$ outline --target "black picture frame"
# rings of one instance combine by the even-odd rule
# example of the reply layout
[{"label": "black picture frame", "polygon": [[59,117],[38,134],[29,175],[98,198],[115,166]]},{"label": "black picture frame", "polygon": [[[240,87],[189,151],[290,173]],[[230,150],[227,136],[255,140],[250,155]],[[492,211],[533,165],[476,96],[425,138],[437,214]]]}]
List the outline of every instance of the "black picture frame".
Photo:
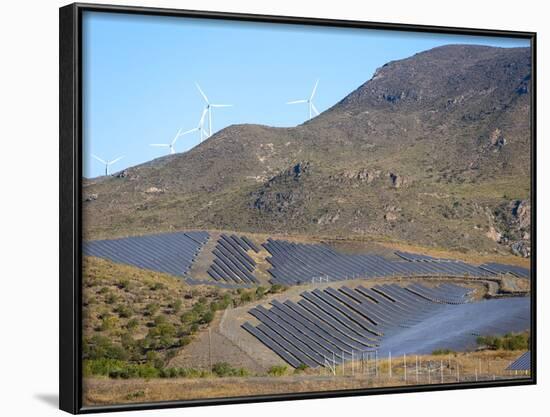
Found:
[{"label": "black picture frame", "polygon": [[[59,118],[60,140],[60,231],[59,240],[60,256],[59,282],[60,310],[59,327],[60,331],[59,348],[59,409],[75,414],[97,412],[153,409],[273,401],[431,391],[525,385],[536,384],[537,377],[536,348],[537,344],[536,321],[537,297],[536,288],[536,92],[537,71],[536,32],[526,32],[370,22],[283,16],[274,16],[220,12],[74,3],[60,8],[59,14],[60,82],[60,113]],[[531,308],[531,376],[520,379],[482,382],[366,389],[224,398],[85,407],[82,403],[81,321],[82,209],[81,187],[82,173],[82,14],[86,11],[239,21],[309,25],[323,27],[378,29],[406,32],[422,32],[526,39],[530,41],[532,54],[531,131]]]}]

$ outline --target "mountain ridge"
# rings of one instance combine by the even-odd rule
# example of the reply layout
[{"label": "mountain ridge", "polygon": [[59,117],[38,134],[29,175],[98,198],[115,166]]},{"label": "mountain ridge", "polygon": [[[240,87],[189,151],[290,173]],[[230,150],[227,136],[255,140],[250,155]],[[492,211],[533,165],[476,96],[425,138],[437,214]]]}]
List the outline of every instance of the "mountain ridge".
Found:
[{"label": "mountain ridge", "polygon": [[228,126],[186,153],[167,156],[127,169],[113,176],[84,180],[85,237],[92,238],[147,232],[196,228],[364,237],[372,235],[463,250],[507,250],[516,242],[529,242],[528,225],[498,211],[529,199],[530,167],[530,52],[528,48],[500,48],[460,45],[452,45],[421,52],[403,60],[392,61],[379,68],[371,78],[319,116],[298,126],[289,128],[250,124]]}]

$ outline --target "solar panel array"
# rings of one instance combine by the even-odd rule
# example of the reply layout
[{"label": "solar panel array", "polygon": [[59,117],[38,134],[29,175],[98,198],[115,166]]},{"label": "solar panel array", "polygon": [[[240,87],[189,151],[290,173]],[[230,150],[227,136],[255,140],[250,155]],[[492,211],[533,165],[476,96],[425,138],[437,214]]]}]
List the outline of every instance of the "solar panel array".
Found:
[{"label": "solar panel array", "polygon": [[214,260],[207,271],[208,275],[218,282],[224,282],[240,284],[245,283],[259,283],[259,281],[253,274],[256,267],[256,262],[247,253],[250,249],[258,253],[259,249],[248,238],[235,235],[231,235],[221,234],[214,250],[213,249]]},{"label": "solar panel array", "polygon": [[221,288],[229,289],[250,288],[254,287],[254,284],[248,283],[234,283],[222,281],[200,280],[192,278],[188,276],[188,277],[184,278],[185,282],[189,285],[214,285]]},{"label": "solar panel array", "polygon": [[507,367],[506,370],[519,371],[527,371],[531,370],[531,351],[527,351],[518,358]]},{"label": "solar panel array", "polygon": [[337,252],[326,244],[305,244],[279,240],[274,240],[270,238],[263,245],[270,255],[267,259],[271,266],[268,271],[272,277],[271,282],[287,285],[292,285],[315,282],[348,280],[358,278],[389,277],[396,276],[407,277],[430,276],[450,276],[459,277],[472,276],[479,277],[494,276],[496,272],[460,261],[434,258],[427,256],[400,252],[396,254],[405,260],[391,260],[378,255],[370,254],[350,255]]},{"label": "solar panel array", "polygon": [[480,265],[480,269],[481,268],[496,274],[502,274],[509,273],[521,278],[521,277],[526,278],[530,278],[530,273],[529,269],[517,266],[512,265],[508,265],[496,263],[487,263]]},{"label": "solar panel array", "polygon": [[140,268],[166,273],[177,276],[182,276],[186,274],[202,248],[209,238],[209,233],[202,231],[182,232],[122,238],[118,239],[89,241],[83,243],[83,254],[106,259],[115,262],[130,265]]},{"label": "solar panel array", "polygon": [[273,300],[269,309],[259,305],[248,311],[260,322],[256,327],[247,322],[241,326],[292,366],[297,367],[302,364],[312,367],[324,366],[341,363],[354,358],[359,359],[364,353],[378,350],[384,338],[390,337],[403,329],[410,328],[436,312],[444,304],[466,303],[471,289],[451,284],[444,284],[434,288],[430,288],[417,284],[407,287],[393,285],[378,285],[371,288],[360,286],[354,289],[343,286],[338,289],[329,287],[323,290],[317,289],[302,293],[299,302]]}]

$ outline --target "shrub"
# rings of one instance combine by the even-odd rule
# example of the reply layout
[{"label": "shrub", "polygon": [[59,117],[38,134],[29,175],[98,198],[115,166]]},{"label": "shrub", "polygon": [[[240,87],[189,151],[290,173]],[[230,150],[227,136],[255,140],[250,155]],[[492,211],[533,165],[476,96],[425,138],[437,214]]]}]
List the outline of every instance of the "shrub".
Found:
[{"label": "shrub", "polygon": [[116,284],[119,289],[128,289],[129,287],[130,282],[129,279],[125,278],[123,278],[118,280],[117,284]]},{"label": "shrub", "polygon": [[119,304],[115,309],[114,311],[122,318],[129,318],[133,315],[133,311],[131,307],[127,305],[121,304]]},{"label": "shrub", "polygon": [[83,341],[83,359],[102,359],[125,360],[127,359],[128,355],[127,351],[121,346],[112,342],[109,338],[100,335],[96,335],[89,339]]},{"label": "shrub", "polygon": [[271,376],[282,376],[286,374],[288,369],[287,366],[283,365],[278,365],[270,367],[267,373]]},{"label": "shrub", "polygon": [[137,319],[133,318],[134,319],[130,319],[127,324],[127,329],[130,330],[134,330],[138,327],[139,323]]},{"label": "shrub", "polygon": [[108,304],[114,304],[117,300],[118,299],[116,295],[112,293],[107,293],[105,297],[105,302]]},{"label": "shrub", "polygon": [[286,287],[280,284],[276,284],[272,285],[269,291],[274,294],[282,292],[286,290]]},{"label": "shrub", "polygon": [[153,291],[160,290],[165,288],[164,284],[160,282],[154,282],[149,285],[149,289]]},{"label": "shrub", "polygon": [[218,362],[213,365],[212,371],[215,375],[219,377],[236,376],[242,377],[243,376],[248,376],[250,372],[244,368],[233,368],[229,363],[225,362]]},{"label": "shrub", "polygon": [[173,304],[172,302],[171,307],[173,311],[173,312],[177,314],[181,309],[183,304],[182,300],[178,299]]},{"label": "shrub", "polygon": [[202,317],[202,318],[201,322],[205,324],[212,322],[212,321],[214,318],[214,313],[211,311],[207,311]]},{"label": "shrub", "polygon": [[145,315],[152,316],[153,316],[159,311],[160,307],[157,303],[150,303],[146,305],[145,310]]},{"label": "shrub", "polygon": [[309,368],[307,365],[302,363],[303,364],[301,364],[295,369],[295,373],[299,373],[304,371]]},{"label": "shrub", "polygon": [[449,349],[437,349],[432,352],[432,355],[445,355],[454,354],[455,352]]},{"label": "shrub", "polygon": [[113,329],[117,326],[118,322],[118,318],[117,318],[113,316],[106,316],[102,318],[100,327],[99,328],[100,331],[105,331]]},{"label": "shrub", "polygon": [[260,299],[264,297],[267,292],[267,289],[261,286],[260,286],[256,288],[255,294],[257,299]]},{"label": "shrub", "polygon": [[508,333],[501,337],[497,336],[479,336],[476,341],[478,345],[485,346],[490,349],[495,350],[525,350],[529,349],[530,343],[530,337],[528,332],[518,334]]}]

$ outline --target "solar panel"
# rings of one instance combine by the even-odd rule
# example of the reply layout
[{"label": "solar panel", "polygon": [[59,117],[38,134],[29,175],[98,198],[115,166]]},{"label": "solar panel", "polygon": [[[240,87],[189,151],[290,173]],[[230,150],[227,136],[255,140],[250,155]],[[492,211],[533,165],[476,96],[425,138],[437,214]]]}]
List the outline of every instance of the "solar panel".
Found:
[{"label": "solar panel", "polygon": [[528,351],[524,353],[513,362],[506,368],[506,370],[521,371],[530,371],[531,369],[531,351]]}]

